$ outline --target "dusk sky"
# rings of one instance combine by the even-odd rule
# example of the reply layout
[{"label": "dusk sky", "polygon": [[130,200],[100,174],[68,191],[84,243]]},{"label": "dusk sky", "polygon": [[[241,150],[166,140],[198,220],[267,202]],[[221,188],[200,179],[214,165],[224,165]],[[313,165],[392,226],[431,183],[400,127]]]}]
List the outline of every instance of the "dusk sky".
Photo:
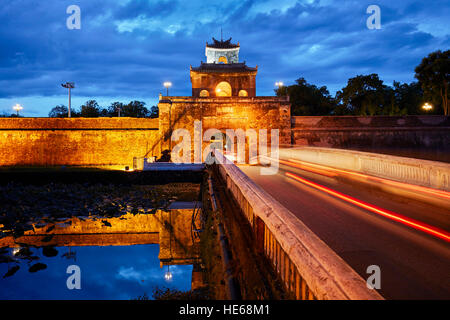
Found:
[{"label": "dusk sky", "polygon": [[[1,0],[0,13],[0,113],[11,113],[13,104],[20,103],[24,108],[22,114],[29,117],[47,116],[51,108],[59,104],[67,104],[67,90],[61,87],[61,82],[75,81],[72,104],[77,108],[88,99],[96,99],[103,108],[115,101],[143,100],[150,107],[156,104],[164,81],[172,81],[171,95],[191,95],[189,73],[189,65],[196,66],[205,60],[205,43],[213,37],[220,39],[220,29],[223,28],[223,37],[241,43],[240,59],[252,67],[258,65],[257,95],[273,95],[274,84],[277,80],[291,85],[299,76],[318,86],[327,86],[332,95],[346,84],[348,78],[360,74],[378,73],[388,86],[395,80],[408,83],[414,80],[414,69],[426,55],[436,50],[448,50],[450,46],[450,6],[448,0],[404,0],[400,1],[370,0],[348,0],[337,1],[325,0],[209,1],[105,0]],[[69,30],[66,25],[66,8],[72,4],[81,7],[81,30]],[[370,14],[365,12],[369,5],[378,5],[381,9],[381,29],[369,30],[365,23]]]}]

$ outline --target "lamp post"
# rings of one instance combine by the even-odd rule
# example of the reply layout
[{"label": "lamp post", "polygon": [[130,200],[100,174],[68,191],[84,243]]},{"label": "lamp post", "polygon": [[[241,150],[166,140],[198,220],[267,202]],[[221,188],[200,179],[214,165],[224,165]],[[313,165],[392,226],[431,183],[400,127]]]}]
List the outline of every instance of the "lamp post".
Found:
[{"label": "lamp post", "polygon": [[428,111],[432,110],[433,106],[429,103],[428,102],[426,103],[422,106],[422,109],[426,110],[424,111]]},{"label": "lamp post", "polygon": [[19,104],[15,104],[17,105],[13,106],[13,109],[17,112],[17,116],[19,116],[19,111],[23,109],[23,107]]},{"label": "lamp post", "polygon": [[164,82],[163,86],[164,84],[164,86],[167,90],[167,96],[169,96],[169,89],[172,85],[172,83],[170,82]]},{"label": "lamp post", "polygon": [[[173,134],[172,129],[171,115],[172,101],[170,100],[168,100],[169,105],[170,103],[169,110],[169,131],[171,135]],[[169,150],[172,151],[172,149],[171,145],[172,139],[169,139]]]},{"label": "lamp post", "polygon": [[71,117],[71,89],[75,88],[75,86],[73,82],[66,82],[65,84],[61,84],[62,86],[63,87],[68,88],[69,96],[69,100],[68,113],[68,117]]},{"label": "lamp post", "polygon": [[[276,81],[278,82],[275,82],[275,86],[278,88],[277,91],[277,95],[278,97],[278,93],[280,90],[280,88],[284,86],[284,83],[280,81]],[[280,95],[282,95],[281,92],[280,93]]]}]

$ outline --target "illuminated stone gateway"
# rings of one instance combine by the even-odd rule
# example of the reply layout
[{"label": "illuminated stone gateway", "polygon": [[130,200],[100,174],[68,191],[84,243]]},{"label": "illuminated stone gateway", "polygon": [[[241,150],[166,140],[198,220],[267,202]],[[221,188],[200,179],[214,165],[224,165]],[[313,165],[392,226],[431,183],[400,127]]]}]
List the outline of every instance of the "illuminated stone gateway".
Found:
[{"label": "illuminated stone gateway", "polygon": [[289,97],[256,96],[256,83],[257,67],[250,67],[239,61],[240,44],[232,44],[231,39],[224,41],[213,40],[213,44],[206,43],[207,62],[189,69],[193,93],[189,96],[159,97],[160,119],[138,118],[0,118],[0,166],[89,166],[122,169],[126,166],[133,167],[133,159],[160,157],[163,150],[172,150],[171,136],[174,129],[187,129],[194,138],[194,121],[201,121],[203,133],[212,127],[223,132],[227,129],[256,129],[279,129],[279,143],[306,146],[317,146],[360,150],[449,162],[448,147],[448,136],[450,118],[446,116],[344,116],[291,117]]},{"label": "illuminated stone gateway", "polygon": [[219,41],[213,38],[213,44],[207,43],[205,52],[207,57],[207,63],[202,62],[198,67],[190,67],[190,77],[192,85],[192,96],[179,96],[161,97],[158,105],[160,113],[159,126],[161,137],[161,150],[172,149],[170,138],[173,131],[177,129],[186,129],[190,131],[192,138],[194,133],[194,120],[201,121],[203,133],[209,129],[217,129],[223,132],[227,129],[253,129],[257,131],[261,129],[267,129],[269,134],[271,129],[279,129],[279,144],[291,144],[291,120],[289,99],[285,97],[256,97],[256,78],[258,67],[248,67],[245,62],[239,62],[239,55],[240,45],[231,43],[231,39],[224,41]]}]

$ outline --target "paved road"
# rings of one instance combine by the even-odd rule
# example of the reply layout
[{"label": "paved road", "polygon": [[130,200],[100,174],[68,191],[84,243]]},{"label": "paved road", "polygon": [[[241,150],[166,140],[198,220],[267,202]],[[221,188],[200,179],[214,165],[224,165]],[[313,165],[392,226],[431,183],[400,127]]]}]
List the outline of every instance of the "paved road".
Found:
[{"label": "paved road", "polygon": [[413,199],[391,194],[364,183],[346,179],[340,176],[329,176],[304,170],[287,165],[281,165],[278,174],[270,176],[261,176],[259,166],[240,166],[242,170],[277,200],[291,211],[364,278],[368,278],[367,267],[371,265],[378,265],[381,270],[381,288],[379,292],[387,299],[450,299],[450,243],[436,237],[384,217],[287,176],[287,171],[307,180],[393,212],[421,221],[445,231],[450,231],[450,201],[448,206],[437,206]]}]

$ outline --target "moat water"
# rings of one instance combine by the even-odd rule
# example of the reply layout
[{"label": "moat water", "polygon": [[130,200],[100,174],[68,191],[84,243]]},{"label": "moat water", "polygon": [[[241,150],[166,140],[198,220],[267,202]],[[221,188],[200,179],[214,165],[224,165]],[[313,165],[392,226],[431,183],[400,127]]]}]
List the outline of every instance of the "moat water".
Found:
[{"label": "moat water", "polygon": [[[191,289],[193,265],[165,265],[161,267],[158,256],[160,248],[159,244],[144,244],[146,245],[47,247],[47,249],[31,247],[25,253],[19,252],[20,248],[4,248],[6,251],[0,264],[0,300],[23,299],[31,299],[35,300],[44,299],[59,299],[114,300],[118,299],[125,300],[136,299],[145,296],[151,299],[155,288],[163,289],[168,288],[186,292]],[[80,282],[80,289],[75,288],[69,289],[67,285],[68,278],[76,274],[72,271],[68,272],[68,267],[73,265],[79,266]]]}]

